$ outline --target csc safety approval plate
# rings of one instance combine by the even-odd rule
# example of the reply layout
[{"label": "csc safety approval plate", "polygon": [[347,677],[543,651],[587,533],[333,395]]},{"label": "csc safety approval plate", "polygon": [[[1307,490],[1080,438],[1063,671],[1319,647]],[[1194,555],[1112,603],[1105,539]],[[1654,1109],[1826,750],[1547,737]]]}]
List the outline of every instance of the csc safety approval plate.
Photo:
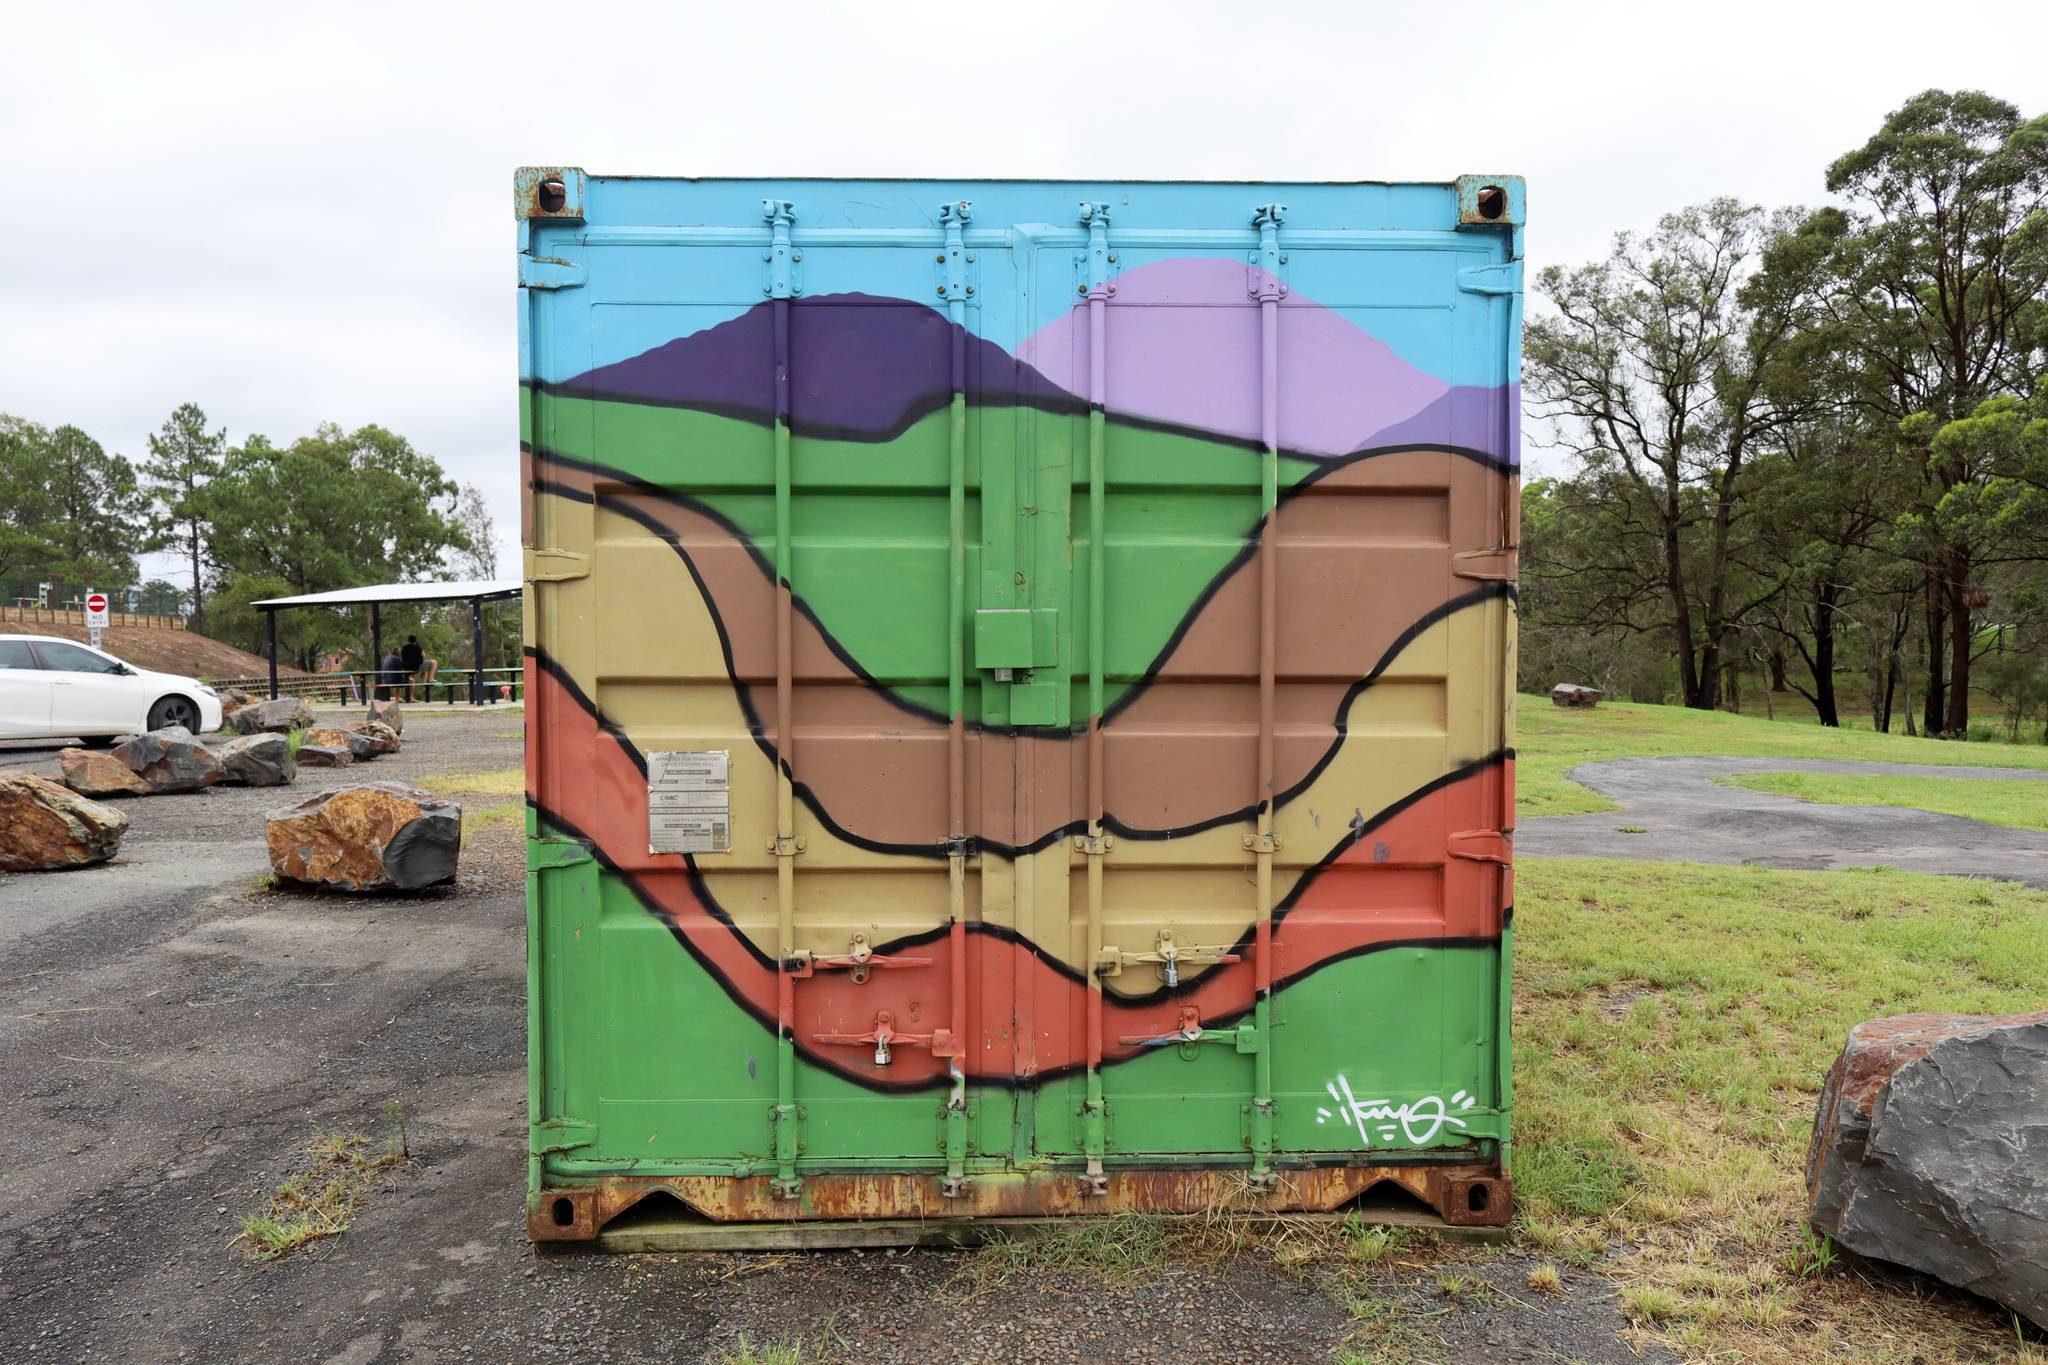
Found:
[{"label": "csc safety approval plate", "polygon": [[649,851],[697,854],[722,854],[730,851],[729,790],[729,751],[672,751],[647,754]]}]

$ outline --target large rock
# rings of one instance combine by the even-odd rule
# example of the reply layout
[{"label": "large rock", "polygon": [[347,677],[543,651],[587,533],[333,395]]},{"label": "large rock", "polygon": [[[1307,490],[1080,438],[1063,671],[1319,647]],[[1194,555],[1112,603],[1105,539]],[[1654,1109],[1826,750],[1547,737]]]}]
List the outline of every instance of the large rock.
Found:
[{"label": "large rock", "polygon": [[58,755],[65,785],[87,797],[146,795],[152,788],[124,762],[108,752],[65,747]]},{"label": "large rock", "polygon": [[326,768],[337,768],[351,765],[354,761],[352,753],[346,746],[331,746],[308,743],[302,743],[296,753],[296,762],[303,767]]},{"label": "large rock", "polygon": [[112,757],[125,764],[157,794],[195,791],[219,782],[225,774],[220,760],[185,727],[173,726],[130,737],[109,751]]},{"label": "large rock", "polygon": [[288,737],[280,734],[263,733],[233,738],[218,746],[215,752],[224,769],[224,781],[247,786],[268,786],[289,784],[294,780],[297,766]]},{"label": "large rock", "polygon": [[1604,696],[1602,690],[1579,684],[1561,683],[1553,687],[1550,694],[1554,704],[1561,707],[1580,709],[1592,709]]},{"label": "large rock", "polygon": [[218,698],[221,704],[224,718],[233,714],[256,700],[250,693],[238,688],[226,688],[219,691]]},{"label": "large rock", "polygon": [[1855,1253],[1909,1267],[1995,1301],[2039,1326],[2048,1327],[2048,1012],[2009,1016],[1905,1015],[1857,1025],[1826,1080],[1808,1158],[1808,1217],[1814,1228]]},{"label": "large rock", "polygon": [[304,743],[323,747],[347,749],[355,761],[368,761],[382,752],[376,740],[365,734],[338,726],[318,726],[304,732]]},{"label": "large rock", "polygon": [[398,733],[390,727],[378,721],[366,719],[357,719],[346,722],[341,728],[360,737],[368,743],[373,756],[399,752],[401,742]]},{"label": "large rock", "polygon": [[66,869],[104,861],[114,856],[129,825],[127,816],[110,806],[92,800],[48,779],[26,774],[0,777],[0,872]]},{"label": "large rock", "polygon": [[393,698],[389,700],[372,700],[369,706],[368,719],[386,725],[396,734],[402,734],[404,728],[403,713],[399,702]]},{"label": "large rock", "polygon": [[457,872],[461,827],[460,806],[403,783],[364,782],[313,796],[267,814],[267,839],[272,867],[280,877],[350,891],[415,890],[450,881]]},{"label": "large rock", "polygon": [[315,720],[313,708],[304,698],[283,697],[273,700],[255,701],[239,708],[226,718],[224,726],[238,734],[271,733],[286,733],[311,726]]}]

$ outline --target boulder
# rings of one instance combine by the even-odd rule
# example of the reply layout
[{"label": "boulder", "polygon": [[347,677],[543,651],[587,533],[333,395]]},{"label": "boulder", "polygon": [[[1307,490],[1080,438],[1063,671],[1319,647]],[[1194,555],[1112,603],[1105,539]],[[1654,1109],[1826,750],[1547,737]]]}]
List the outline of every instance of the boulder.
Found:
[{"label": "boulder", "polygon": [[398,752],[401,746],[400,738],[397,732],[381,722],[367,719],[357,719],[345,723],[341,728],[366,740],[373,755],[380,755]]},{"label": "boulder", "polygon": [[157,794],[195,791],[219,782],[224,774],[221,761],[183,726],[173,726],[130,737],[109,751],[111,756],[123,763],[147,784],[150,792]]},{"label": "boulder", "polygon": [[256,699],[249,693],[239,688],[226,688],[219,691],[218,695],[222,708],[224,718],[252,703]]},{"label": "boulder", "polygon": [[248,786],[268,786],[289,784],[295,779],[297,765],[287,736],[267,733],[232,738],[214,750],[224,769],[223,781]]},{"label": "boulder", "polygon": [[85,796],[96,797],[150,794],[151,787],[125,763],[111,753],[66,747],[58,755],[65,785]]},{"label": "boulder", "polygon": [[457,870],[461,830],[460,806],[401,782],[365,782],[314,795],[293,805],[268,812],[267,837],[272,867],[281,878],[351,891],[416,890],[453,880]]},{"label": "boulder", "polygon": [[376,740],[367,735],[339,726],[317,726],[305,732],[304,743],[332,748],[347,748],[355,761],[368,761],[382,752]]},{"label": "boulder", "polygon": [[354,760],[351,751],[345,746],[330,746],[303,742],[295,754],[297,764],[302,767],[335,768],[351,765]]},{"label": "boulder", "polygon": [[129,825],[128,817],[114,808],[81,795],[60,784],[41,777],[26,774],[0,777],[0,872],[64,869],[104,861],[114,856]]},{"label": "boulder", "polygon": [[1553,687],[1550,694],[1554,704],[1561,707],[1591,709],[1605,696],[1602,690],[1579,684],[1561,683]]},{"label": "boulder", "polygon": [[315,722],[315,714],[310,704],[302,698],[284,697],[273,700],[253,701],[235,711],[225,719],[225,727],[239,734],[270,733],[285,733],[310,726]]},{"label": "boulder", "polygon": [[1995,1302],[2048,1329],[2048,1073],[2048,1012],[2003,1016],[1911,1014],[1856,1025],[1823,1090],[1807,1162],[1808,1218],[1813,1227],[1853,1253],[1910,1267]]},{"label": "boulder", "polygon": [[394,733],[402,735],[404,727],[402,708],[397,700],[374,700],[370,703],[368,719],[388,726]]}]

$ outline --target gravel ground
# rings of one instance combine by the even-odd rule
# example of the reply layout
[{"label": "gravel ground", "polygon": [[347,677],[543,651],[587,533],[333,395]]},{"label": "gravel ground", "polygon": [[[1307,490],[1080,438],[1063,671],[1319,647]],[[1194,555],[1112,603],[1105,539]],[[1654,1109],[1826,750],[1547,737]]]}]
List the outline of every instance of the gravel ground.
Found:
[{"label": "gravel ground", "polygon": [[[1318,1267],[1284,1267],[1263,1250],[1220,1261],[1172,1262],[1128,1278],[1027,1264],[992,1283],[968,1252],[619,1256],[573,1251],[537,1255],[524,1238],[524,1006],[522,845],[516,824],[495,824],[471,840],[453,891],[372,901],[270,889],[260,819],[282,791],[221,788],[127,802],[133,827],[116,863],[71,873],[0,876],[0,1089],[13,1094],[11,1158],[0,1170],[0,1312],[8,1361],[629,1362],[723,1360],[751,1346],[800,1345],[804,1361],[1329,1361],[1348,1345],[1371,1359],[1635,1361],[1603,1279],[1573,1271],[1565,1295],[1535,1303],[1518,1256],[1474,1253],[1469,1276],[1501,1287],[1444,1296],[1434,1273],[1376,1272],[1376,1292],[1395,1308],[1395,1327],[1357,1317]],[[304,1164],[313,1132],[388,1134],[382,1107],[394,1098],[411,1110],[411,1162],[381,1175],[346,1233],[264,1265],[235,1240],[239,1221]],[[516,716],[456,711],[411,719],[402,749],[360,775],[402,778],[516,766]],[[55,770],[53,748],[0,748],[0,769]],[[357,776],[354,769],[303,773],[299,793]]]},{"label": "gravel ground", "polygon": [[1749,865],[1794,870],[1822,870],[1883,865],[1906,871],[2001,878],[2048,889],[2048,834],[1902,807],[1827,805],[1721,784],[1714,779],[1759,771],[1962,778],[1989,781],[2044,781],[2048,772],[2002,768],[1938,766],[1856,761],[1705,757],[1611,759],[1579,765],[1566,775],[1619,803],[1620,809],[1600,813],[1526,818],[1516,828],[1515,851],[1522,857],[1611,857]]}]

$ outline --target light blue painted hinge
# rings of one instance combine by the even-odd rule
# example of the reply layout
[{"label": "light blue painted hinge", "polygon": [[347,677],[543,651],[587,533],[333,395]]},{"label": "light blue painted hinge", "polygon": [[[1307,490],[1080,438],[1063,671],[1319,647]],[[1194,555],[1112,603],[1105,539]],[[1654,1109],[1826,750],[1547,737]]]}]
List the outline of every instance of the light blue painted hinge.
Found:
[{"label": "light blue painted hinge", "polygon": [[1258,246],[1248,255],[1247,290],[1250,297],[1262,301],[1277,301],[1289,292],[1282,273],[1288,259],[1278,248],[1277,233],[1286,211],[1286,205],[1275,202],[1259,206],[1253,214],[1252,222],[1258,233]]},{"label": "light blue painted hinge", "polygon": [[963,302],[976,291],[970,280],[970,269],[975,257],[965,252],[963,235],[965,223],[972,217],[971,203],[964,200],[941,205],[940,219],[944,234],[944,247],[937,260],[940,270],[937,296],[948,303]]},{"label": "light blue painted hinge", "polygon": [[1519,295],[1523,289],[1523,268],[1520,260],[1462,268],[1457,275],[1458,286],[1462,291],[1491,295]]},{"label": "light blue painted hinge", "polygon": [[802,254],[792,246],[791,232],[795,217],[792,201],[762,200],[764,217],[770,227],[771,236],[769,250],[762,259],[768,266],[768,280],[764,287],[764,294],[771,299],[788,299],[802,293],[801,270]]},{"label": "light blue painted hinge", "polygon": [[1079,220],[1087,229],[1088,239],[1086,248],[1076,259],[1079,278],[1076,288],[1078,296],[1087,299],[1105,299],[1116,294],[1116,286],[1110,282],[1111,268],[1118,263],[1117,255],[1109,249],[1108,236],[1111,208],[1107,203],[1094,201],[1079,201]]},{"label": "light blue painted hinge", "polygon": [[579,288],[584,286],[587,280],[587,269],[582,265],[559,258],[521,255],[519,259],[519,286],[531,289],[549,290]]}]

